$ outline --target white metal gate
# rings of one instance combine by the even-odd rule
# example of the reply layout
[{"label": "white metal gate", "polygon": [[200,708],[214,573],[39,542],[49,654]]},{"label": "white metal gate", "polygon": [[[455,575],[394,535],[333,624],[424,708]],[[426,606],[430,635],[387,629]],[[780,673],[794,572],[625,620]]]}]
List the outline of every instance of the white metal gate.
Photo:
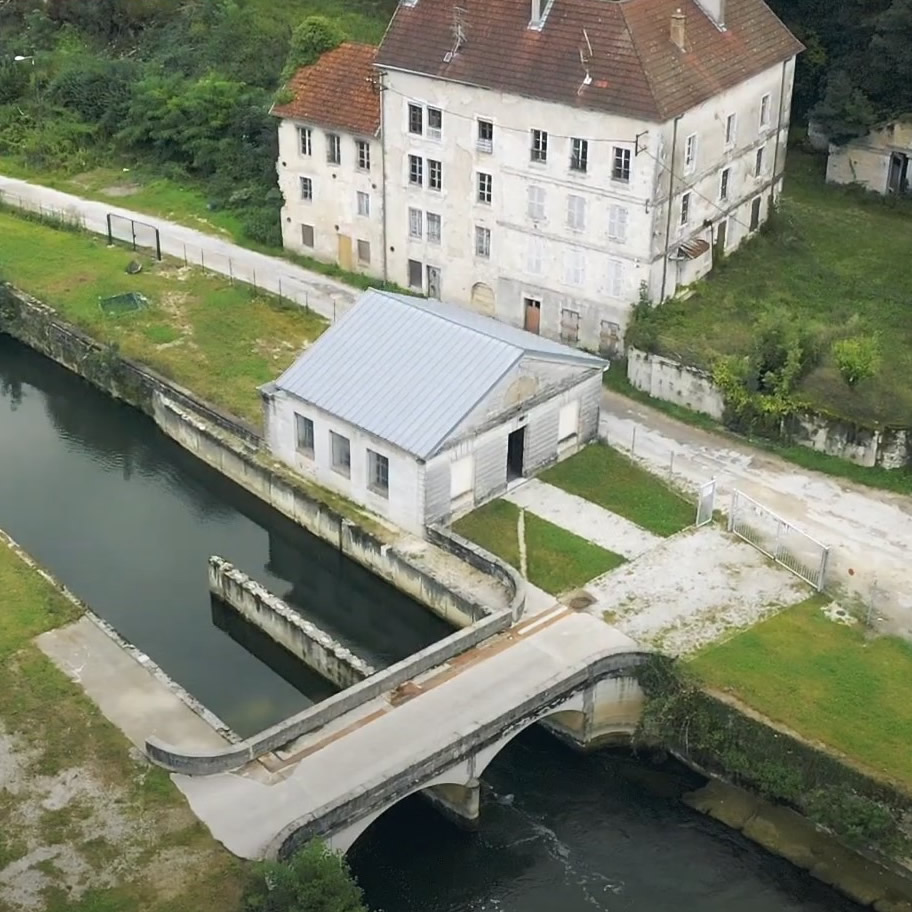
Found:
[{"label": "white metal gate", "polygon": [[813,586],[819,591],[824,587],[829,548],[791,524],[741,491],[735,490],[733,494],[728,529]]},{"label": "white metal gate", "polygon": [[716,486],[716,481],[714,480],[704,483],[700,486],[697,503],[696,526],[699,527],[707,524],[711,522],[713,517]]}]

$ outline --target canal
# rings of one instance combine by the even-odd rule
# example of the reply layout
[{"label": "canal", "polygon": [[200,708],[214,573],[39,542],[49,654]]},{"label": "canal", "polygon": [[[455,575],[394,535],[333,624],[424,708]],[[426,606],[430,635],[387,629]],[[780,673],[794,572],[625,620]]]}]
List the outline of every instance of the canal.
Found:
[{"label": "canal", "polygon": [[[95,391],[59,367],[0,334],[0,525],[83,599],[241,735],[253,732],[328,694],[328,688],[228,612],[216,610],[208,597],[206,563],[210,553],[220,554],[281,595],[372,662],[387,664],[448,632],[442,622],[211,471],[157,431],[151,420]],[[678,767],[652,769],[633,759],[606,753],[581,757],[538,730],[524,733],[506,748],[485,774],[481,827],[476,834],[460,831],[415,797],[402,802],[374,824],[354,847],[350,859],[374,912],[763,912],[849,912],[858,908],[785,862],[772,857],[729,829],[682,806],[678,796],[700,780]]]}]

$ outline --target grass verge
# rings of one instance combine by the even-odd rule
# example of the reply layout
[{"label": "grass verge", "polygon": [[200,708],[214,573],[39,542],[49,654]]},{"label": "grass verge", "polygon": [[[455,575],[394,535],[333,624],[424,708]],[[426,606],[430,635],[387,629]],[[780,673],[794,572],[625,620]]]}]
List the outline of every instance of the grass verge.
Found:
[{"label": "grass verge", "polygon": [[[526,511],[525,516],[525,531],[528,577],[533,584],[554,595],[576,588],[624,563],[624,558]],[[518,532],[519,508],[508,501],[497,500],[483,506],[454,523],[453,530],[492,552],[516,568],[520,567]]]},{"label": "grass verge", "polygon": [[719,644],[703,650],[687,663],[705,685],[731,694],[769,718],[785,725],[806,737],[823,743],[873,771],[912,789],[912,705],[908,698],[908,683],[912,676],[912,645],[896,637],[867,638],[860,625],[848,626],[830,620],[820,610],[828,601],[827,596],[816,595]]},{"label": "grass verge", "polygon": [[661,536],[669,536],[694,523],[695,507],[650,473],[616,450],[604,444],[593,444],[549,469],[540,476],[541,480],[588,500],[630,520],[645,529]]},{"label": "grass verge", "polygon": [[[103,343],[117,343],[122,354],[146,364],[212,402],[259,425],[262,411],[257,386],[275,377],[327,326],[324,320],[313,313],[215,275],[170,260],[158,262],[126,250],[107,247],[104,239],[90,234],[60,229],[0,211],[0,277],[54,307],[63,317]],[[100,298],[135,291],[147,297],[149,304],[143,309],[117,315],[105,314],[100,305]],[[129,276],[124,270],[132,258],[143,263],[143,272]]]},{"label": "grass verge", "polygon": [[51,912],[222,912],[238,907],[244,867],[217,844],[195,818],[165,772],[149,766],[78,688],[31,642],[34,635],[73,619],[77,609],[0,539],[0,589],[3,593],[3,610],[0,614],[0,729],[6,786],[0,800],[0,909],[32,908]]}]

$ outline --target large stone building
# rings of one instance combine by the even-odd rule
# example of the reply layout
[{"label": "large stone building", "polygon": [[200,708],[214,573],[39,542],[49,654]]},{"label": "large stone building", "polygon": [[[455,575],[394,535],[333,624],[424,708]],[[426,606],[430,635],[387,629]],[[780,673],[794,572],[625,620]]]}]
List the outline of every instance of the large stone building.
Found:
[{"label": "large stone building", "polygon": [[422,535],[427,523],[451,520],[504,491],[507,485],[573,453],[597,436],[602,373],[609,365],[597,357],[439,301],[370,290],[273,383],[263,387],[266,439],[271,453],[294,469],[402,527]]},{"label": "large stone building", "polygon": [[[376,57],[383,165],[378,179],[384,215],[378,226],[385,253],[368,264],[372,274],[571,344],[610,353],[618,343],[641,287],[657,302],[709,271],[715,250],[731,251],[764,222],[782,184],[795,57],[802,47],[761,0],[462,0],[457,7],[442,0],[401,0]],[[296,156],[294,123],[282,124],[280,172],[293,169]],[[297,242],[300,205],[286,195],[287,238]],[[320,233],[331,234],[335,223],[328,212]],[[374,86],[364,79],[361,91],[372,93]],[[276,112],[292,118],[293,105]]]}]

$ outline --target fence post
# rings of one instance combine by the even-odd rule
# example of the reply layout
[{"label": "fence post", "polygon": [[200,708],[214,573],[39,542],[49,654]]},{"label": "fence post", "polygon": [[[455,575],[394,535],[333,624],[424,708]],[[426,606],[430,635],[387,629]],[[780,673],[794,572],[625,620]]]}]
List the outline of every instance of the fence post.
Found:
[{"label": "fence post", "polygon": [[107,213],[106,217],[107,229],[108,244],[113,246],[113,241],[112,220],[111,213]]},{"label": "fence post", "polygon": [[229,281],[233,286],[233,271],[232,260],[230,256],[228,257],[229,275]]},{"label": "fence post", "polygon": [[201,267],[205,270],[204,253],[202,246],[200,249],[201,257]]},{"label": "fence post", "polygon": [[631,456],[635,455],[636,435],[637,429],[635,424],[632,431],[631,446]]},{"label": "fence post", "polygon": [[279,303],[282,303],[282,284],[281,277],[279,277],[278,280],[278,291]]},{"label": "fence post", "polygon": [[161,247],[160,232],[156,226],[155,230],[156,252],[156,256],[157,260],[161,261],[162,259]]},{"label": "fence post", "polygon": [[186,243],[183,243],[183,249],[184,255],[185,265],[188,265],[188,261]]},{"label": "fence post", "polygon": [[737,510],[737,492],[736,490],[732,492],[731,507],[729,513],[727,527],[727,531],[730,532],[734,531],[736,508]]},{"label": "fence post", "polygon": [[674,465],[674,451],[671,451],[670,457],[669,472],[669,481],[671,481],[673,477]]},{"label": "fence post", "polygon": [[132,241],[132,248],[135,252],[137,247],[136,243],[135,220],[130,220],[131,225]]}]

